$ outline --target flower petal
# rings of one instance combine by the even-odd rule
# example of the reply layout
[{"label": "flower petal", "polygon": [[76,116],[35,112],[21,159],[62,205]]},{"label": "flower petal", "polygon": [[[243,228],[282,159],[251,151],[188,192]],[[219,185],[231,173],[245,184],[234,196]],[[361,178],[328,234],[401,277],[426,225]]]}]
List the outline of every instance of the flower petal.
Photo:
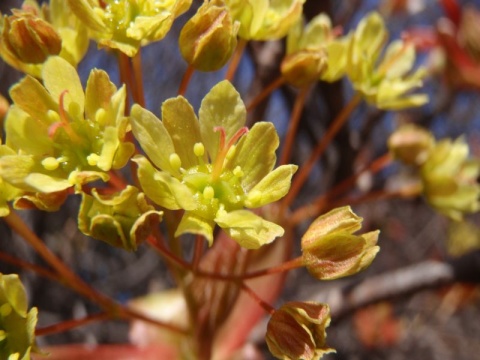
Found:
[{"label": "flower petal", "polygon": [[188,210],[192,210],[197,206],[193,199],[193,195],[188,187],[172,176],[168,173],[156,170],[146,158],[142,156],[138,156],[131,160],[138,164],[138,176],[141,187],[147,196],[153,201],[159,205],[171,210],[183,209]]},{"label": "flower petal", "polygon": [[166,100],[162,105],[162,120],[164,125],[171,137],[175,148],[175,152],[179,155],[182,163],[182,167],[189,168],[198,164],[198,159],[195,154],[193,149],[195,144],[201,142],[201,139],[199,123],[192,107],[184,97],[180,96],[175,98]]},{"label": "flower petal", "polygon": [[205,219],[187,211],[182,218],[180,223],[175,233],[175,237],[179,236],[186,233],[190,233],[204,236],[207,240],[210,247],[213,242],[213,230],[216,222],[209,220]]},{"label": "flower petal", "polygon": [[151,161],[160,169],[171,173],[175,173],[175,169],[170,165],[169,156],[176,151],[175,150],[172,139],[163,124],[154,114],[138,105],[136,103],[132,108],[130,117],[133,134]]},{"label": "flower petal", "polygon": [[291,183],[291,179],[299,166],[293,165],[282,165],[271,172],[250,190],[245,201],[245,205],[250,208],[256,208],[276,201],[284,197],[289,191]]},{"label": "flower petal", "polygon": [[242,178],[242,185],[246,191],[249,191],[267,175],[274,167],[276,160],[276,156],[275,151],[278,147],[279,141],[277,133],[273,124],[269,122],[257,122],[251,129],[248,134],[243,137],[237,146],[234,156],[229,161],[225,167],[233,171],[239,165],[245,175]]},{"label": "flower petal", "polygon": [[237,210],[230,212],[220,211],[215,220],[218,225],[223,228],[226,233],[243,247],[249,249],[257,249],[263,245],[270,243],[277,237],[284,235],[284,229],[280,226],[274,223],[267,221],[251,212],[247,210]]},{"label": "flower petal", "polygon": [[246,118],[246,108],[238,93],[230,82],[226,81],[222,81],[213,87],[210,91],[204,98],[201,104],[199,112],[200,129],[203,142],[210,156],[212,162],[214,162],[218,151],[219,141],[219,133],[213,130],[216,127],[221,127],[225,130],[227,140],[231,138],[240,128],[244,126]]}]

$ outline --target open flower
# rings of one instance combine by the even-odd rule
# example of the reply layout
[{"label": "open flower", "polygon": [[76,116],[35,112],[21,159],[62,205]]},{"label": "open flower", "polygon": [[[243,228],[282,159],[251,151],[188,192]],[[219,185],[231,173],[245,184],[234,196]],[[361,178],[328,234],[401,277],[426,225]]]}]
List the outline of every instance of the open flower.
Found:
[{"label": "open flower", "polygon": [[51,57],[44,65],[43,73],[44,85],[28,75],[9,91],[15,104],[10,108],[6,121],[6,144],[16,153],[0,157],[0,176],[14,186],[31,193],[50,194],[59,201],[46,201],[45,210],[56,209],[61,201],[61,193],[74,186],[78,189],[85,183],[100,179],[106,182],[109,178],[108,171],[123,167],[134,152],[133,144],[123,141],[128,127],[128,119],[123,115],[126,92],[124,86],[119,90],[110,82],[107,74],[99,70],[93,70],[88,79],[85,94],[75,68],[65,60],[59,57]]},{"label": "open flower", "polygon": [[233,19],[240,22],[239,37],[246,40],[258,40],[262,41],[278,39],[284,37],[292,26],[296,23],[302,14],[303,4],[306,0],[224,0],[229,9]]},{"label": "open flower", "polygon": [[301,244],[303,253],[302,256],[308,271],[316,278],[322,280],[330,280],[352,275],[364,269],[370,265],[379,250],[377,243],[379,231],[374,231],[359,235],[352,234],[361,228],[362,218],[356,215],[349,206],[339,208],[335,209],[317,218],[309,227],[302,238]]},{"label": "open flower", "polygon": [[162,106],[162,122],[150,112],[137,105],[132,106],[131,117],[133,133],[152,162],[142,156],[134,158],[138,165],[138,176],[142,189],[150,199],[162,207],[173,210],[184,208],[185,212],[176,232],[175,237],[187,232],[203,235],[211,244],[213,240],[213,230],[216,223],[243,247],[256,248],[273,241],[275,237],[283,235],[283,228],[243,208],[257,208],[280,199],[289,191],[291,178],[298,167],[294,165],[283,165],[272,171],[276,160],[275,150],[280,143],[273,124],[265,122],[256,123],[248,133],[245,127],[246,111],[238,93],[229,82],[224,81],[214,86],[202,101],[198,120],[191,106],[186,99],[180,96],[166,101]]},{"label": "open flower", "polygon": [[29,360],[31,351],[36,349],[34,332],[37,319],[37,309],[33,308],[27,313],[27,300],[25,290],[21,282],[16,274],[5,275],[0,273],[0,359],[8,359]]},{"label": "open flower", "polygon": [[186,11],[190,7],[192,0],[68,0],[69,5],[81,21],[91,30],[93,38],[97,41],[99,45],[117,49],[131,57],[136,54],[140,46],[144,46],[151,42],[162,40],[172,26],[174,19]]},{"label": "open flower", "polygon": [[50,55],[58,55],[76,66],[86,53],[88,46],[88,38],[85,27],[72,14],[64,0],[51,0],[48,5],[44,4],[41,8],[34,0],[24,2],[22,9],[12,9],[12,15],[0,18],[0,55],[10,66],[40,79],[42,65]]},{"label": "open flower", "polygon": [[448,139],[442,140],[437,142],[430,152],[428,157],[421,167],[420,170],[423,186],[423,192],[430,205],[445,215],[455,220],[461,220],[464,214],[476,212],[480,210],[480,185],[477,180],[480,174],[480,159],[469,159],[469,152],[468,145],[462,137],[453,142]]},{"label": "open flower", "polygon": [[104,241],[114,246],[120,247],[130,251],[136,250],[138,244],[142,243],[151,233],[153,228],[161,219],[163,212],[155,211],[153,206],[148,204],[143,193],[133,186],[128,186],[122,191],[112,195],[99,195],[95,188],[91,191],[93,196],[83,193],[81,205],[78,218],[79,228],[83,233],[96,239]]},{"label": "open flower", "polygon": [[426,73],[424,67],[412,72],[416,57],[414,44],[398,40],[391,43],[386,49],[381,60],[380,55],[387,40],[388,34],[383,20],[378,13],[374,12],[363,18],[351,36],[348,46],[347,65],[347,74],[355,89],[364,97],[366,101],[382,109],[388,109],[395,110],[423,105],[429,100],[425,94],[410,94],[413,90],[421,86]]},{"label": "open flower", "polygon": [[327,304],[311,302],[290,302],[285,304],[279,309],[274,312],[267,326],[266,343],[271,353],[277,358],[285,360],[317,360],[327,353],[335,352],[335,350],[327,346],[326,341],[326,329],[330,322],[330,310]]}]

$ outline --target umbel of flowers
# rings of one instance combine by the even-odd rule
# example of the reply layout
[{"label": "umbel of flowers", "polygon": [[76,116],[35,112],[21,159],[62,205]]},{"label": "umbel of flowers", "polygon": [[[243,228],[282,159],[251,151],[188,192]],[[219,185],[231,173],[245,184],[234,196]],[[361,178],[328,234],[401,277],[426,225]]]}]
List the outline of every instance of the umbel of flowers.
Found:
[{"label": "umbel of flowers", "polygon": [[273,170],[276,160],[275,151],[280,143],[273,123],[259,122],[248,131],[245,125],[246,109],[238,93],[228,81],[223,81],[212,88],[202,101],[198,119],[188,101],[181,96],[166,101],[162,106],[162,120],[138,105],[133,106],[131,116],[133,133],[148,157],[138,156],[133,159],[138,165],[138,177],[143,191],[155,203],[170,210],[185,209],[184,214],[174,236],[186,233],[201,234],[212,244],[214,225],[218,225],[243,247],[253,249],[270,242],[285,232],[280,226],[243,208],[258,208],[281,199],[289,191],[291,178],[297,169],[296,165],[283,165]]},{"label": "umbel of flowers", "polygon": [[61,57],[50,57],[42,68],[43,84],[29,75],[12,87],[10,92],[14,105],[10,108],[5,123],[6,145],[10,150],[0,158],[0,175],[3,180],[24,192],[22,198],[17,200],[16,205],[21,207],[30,202],[40,209],[57,210],[71,187],[79,191],[82,185],[97,180],[108,181],[110,169],[118,169],[124,166],[134,152],[134,145],[124,140],[128,127],[128,120],[124,115],[125,98],[126,94],[124,87],[117,89],[103,70],[92,70],[88,79],[85,93],[74,67]]}]

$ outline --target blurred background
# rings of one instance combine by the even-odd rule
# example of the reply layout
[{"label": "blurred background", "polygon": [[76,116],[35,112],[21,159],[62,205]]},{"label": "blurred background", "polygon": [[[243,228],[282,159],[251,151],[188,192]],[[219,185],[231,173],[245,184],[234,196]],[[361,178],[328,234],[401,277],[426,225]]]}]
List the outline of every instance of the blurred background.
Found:
[{"label": "blurred background", "polygon": [[[454,223],[433,211],[422,199],[412,200],[386,199],[354,206],[354,211],[365,219],[364,228],[381,229],[380,243],[381,251],[369,269],[353,277],[338,281],[318,282],[301,270],[290,273],[285,291],[278,302],[293,300],[327,300],[334,309],[339,297],[358,289],[364,291],[364,301],[351,300],[352,306],[338,306],[327,332],[329,345],[337,349],[337,354],[327,355],[327,359],[365,360],[380,359],[404,360],[447,359],[471,360],[479,357],[480,351],[480,264],[478,253],[480,246],[480,216],[467,216],[465,223]],[[297,201],[324,192],[359,168],[385,153],[387,136],[401,123],[412,122],[431,128],[437,138],[464,136],[476,158],[480,156],[480,1],[430,0],[307,0],[304,11],[307,20],[324,11],[346,34],[369,11],[378,10],[385,19],[392,39],[410,36],[418,45],[418,63],[428,67],[432,74],[422,89],[430,95],[430,102],[421,108],[394,113],[379,110],[365,104],[358,107],[346,128],[337,136]],[[146,246],[141,246],[136,253],[129,253],[88,238],[78,231],[75,221],[80,198],[72,197],[59,212],[50,214],[34,211],[20,213],[54,252],[58,254],[84,279],[103,292],[123,302],[152,291],[169,288],[173,285],[160,258]],[[180,55],[177,44],[178,35],[188,16],[182,15],[165,39],[144,49],[143,54],[147,107],[158,115],[161,102],[176,95],[180,81],[187,67]],[[309,98],[302,118],[293,162],[300,163],[306,160],[312,147],[352,95],[349,83],[341,81],[333,84],[318,84]],[[21,274],[32,304],[40,309],[39,327],[90,313],[95,307],[64,287],[30,273],[0,262],[0,272]],[[251,43],[233,82],[247,102],[279,75],[279,62],[284,52],[284,42]],[[128,323],[110,321],[39,339],[39,345],[71,343],[118,343],[128,341]],[[280,136],[284,134],[296,94],[293,88],[284,85],[250,115],[249,121],[267,120],[276,123]],[[84,82],[92,67],[106,69],[115,83],[119,84],[117,62],[113,55],[97,49],[92,42],[88,55],[78,68]],[[43,263],[28,245],[11,233],[4,223],[0,221],[0,250],[35,263]],[[224,77],[224,70],[216,73],[195,73],[185,95],[197,110],[201,100],[211,87]],[[399,179],[400,167],[393,166],[374,176],[366,175],[359,180],[358,191],[383,189]],[[0,92],[8,99],[8,88],[22,76],[0,60]],[[4,14],[21,5],[21,1],[1,0],[0,11]],[[261,326],[251,336],[260,348],[266,349],[259,336],[264,330]],[[454,272],[446,280],[441,269]],[[194,1],[191,13],[202,1]]]}]

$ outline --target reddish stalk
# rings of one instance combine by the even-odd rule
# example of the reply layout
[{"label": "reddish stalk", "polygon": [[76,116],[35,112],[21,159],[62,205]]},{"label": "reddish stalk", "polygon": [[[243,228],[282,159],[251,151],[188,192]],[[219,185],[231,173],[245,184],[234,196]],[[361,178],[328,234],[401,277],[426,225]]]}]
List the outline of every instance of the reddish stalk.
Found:
[{"label": "reddish stalk", "polygon": [[249,287],[244,283],[242,282],[240,286],[242,290],[246,292],[252,299],[268,313],[272,316],[275,311],[275,309],[269,304],[263,300]]},{"label": "reddish stalk", "polygon": [[375,201],[388,199],[393,198],[408,198],[417,196],[421,194],[421,185],[410,185],[396,191],[391,191],[381,190],[373,192],[370,192],[361,196],[353,197],[346,197],[335,202],[331,204],[331,208],[346,205],[352,205],[359,204],[371,201]]},{"label": "reddish stalk", "polygon": [[334,137],[346,122],[353,111],[361,101],[361,96],[357,93],[331,124],[323,138],[321,139],[312,153],[306,164],[300,167],[300,171],[296,175],[293,180],[291,188],[289,192],[283,200],[281,204],[280,214],[284,214],[287,207],[289,207],[307,179],[313,167],[326,149]]},{"label": "reddish stalk", "polygon": [[121,52],[118,52],[119,72],[120,82],[126,85],[127,89],[127,95],[125,105],[125,114],[129,115],[130,104],[130,100],[128,94],[134,102],[134,97],[133,93],[134,83],[131,69],[130,58],[126,55]]},{"label": "reddish stalk", "polygon": [[191,65],[188,65],[188,66],[182,78],[181,84],[180,84],[178,92],[178,95],[185,95],[186,92],[192,76],[195,70]]},{"label": "reddish stalk", "polygon": [[101,312],[101,313],[90,315],[80,319],[73,319],[65,321],[55,324],[51,325],[41,328],[35,330],[35,336],[44,336],[67,331],[72,329],[92,323],[98,321],[104,321],[110,319],[110,315],[105,312]]},{"label": "reddish stalk", "polygon": [[247,42],[247,40],[243,39],[240,38],[227,70],[225,77],[226,80],[232,81],[237,69],[244,52]]},{"label": "reddish stalk", "polygon": [[26,240],[47,263],[58,273],[58,277],[64,285],[76,291],[80,294],[91,300],[113,316],[125,319],[136,319],[144,321],[175,332],[183,333],[187,333],[186,330],[167,323],[150,318],[144,315],[118,304],[110,298],[98,292],[80,278],[52,252],[43,242],[40,238],[36,236],[17,214],[11,209],[10,214],[4,217],[5,222],[9,225],[11,229]]},{"label": "reddish stalk", "polygon": [[204,244],[204,240],[203,236],[199,235],[197,235],[195,239],[195,244],[193,257],[192,262],[192,270],[195,272],[198,268],[201,259],[203,254]]},{"label": "reddish stalk", "polygon": [[151,236],[147,238],[147,242],[151,247],[152,245],[153,249],[167,260],[175,265],[180,268],[188,270],[191,270],[192,266],[189,263],[178,257],[163,246],[159,244],[157,240],[152,236]]},{"label": "reddish stalk", "polygon": [[206,277],[214,280],[227,281],[232,281],[236,282],[265,276],[272,275],[289,271],[304,266],[303,261],[301,256],[297,258],[293,259],[276,266],[265,269],[259,270],[254,272],[237,275],[233,275],[213,273],[197,270],[195,273],[196,276],[202,277]]},{"label": "reddish stalk", "polygon": [[0,252],[0,260],[6,263],[8,263],[20,268],[32,271],[39,275],[54,281],[61,282],[61,278],[55,273],[41,266],[36,265],[20,259],[3,252]]},{"label": "reddish stalk", "polygon": [[137,53],[131,60],[132,67],[133,71],[134,87],[135,91],[133,92],[134,96],[134,101],[141,106],[144,107],[146,106],[143,81],[143,73],[141,53],[141,48]]},{"label": "reddish stalk", "polygon": [[301,117],[308,94],[310,90],[310,86],[305,86],[299,90],[295,102],[290,119],[286,137],[285,140],[284,145],[279,162],[280,165],[286,164],[289,160],[291,156],[291,151]]},{"label": "reddish stalk", "polygon": [[375,160],[367,166],[335,186],[326,193],[319,196],[311,203],[295,210],[291,216],[289,216],[289,221],[292,226],[294,226],[307,219],[313,217],[318,216],[319,214],[324,208],[329,200],[351,189],[361,175],[367,172],[374,174],[389,165],[392,161],[392,157],[390,153],[386,153]]},{"label": "reddish stalk", "polygon": [[262,102],[268,96],[274,91],[283,85],[285,82],[284,78],[280,76],[266,87],[249,103],[247,107],[247,111],[249,112],[252,110]]}]

